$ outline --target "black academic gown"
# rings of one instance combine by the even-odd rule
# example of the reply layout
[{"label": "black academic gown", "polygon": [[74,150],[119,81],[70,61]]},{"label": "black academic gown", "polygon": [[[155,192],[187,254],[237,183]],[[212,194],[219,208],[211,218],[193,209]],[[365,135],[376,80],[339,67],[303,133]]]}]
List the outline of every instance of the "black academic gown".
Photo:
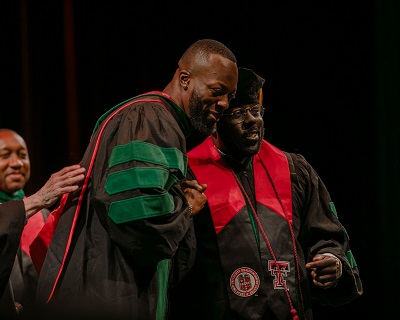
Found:
[{"label": "black academic gown", "polygon": [[[185,136],[190,128],[190,122],[183,110],[162,92],[129,99],[112,109],[99,119],[81,164],[87,169],[87,177],[82,187],[68,198],[63,209],[39,276],[38,301],[41,314],[52,320],[53,316],[77,319],[132,319],[139,320],[164,319],[167,308],[167,292],[172,273],[179,269],[171,260],[192,225],[192,218],[188,213],[188,206],[185,196],[175,184],[186,176],[187,165]],[[182,257],[183,269],[188,265],[188,259]],[[53,221],[51,215],[47,221]]]},{"label": "black academic gown", "polygon": [[[211,138],[207,138],[203,143],[188,153],[189,165],[199,182],[209,184],[206,193],[208,202],[205,208],[194,217],[197,242],[197,253],[195,263],[188,276],[173,289],[171,297],[170,319],[201,319],[248,320],[255,319],[282,320],[291,319],[291,310],[295,308],[300,319],[312,319],[312,300],[317,299],[323,304],[338,305],[350,302],[363,293],[358,268],[350,249],[347,233],[339,221],[332,201],[325,186],[317,174],[302,156],[283,152],[264,141],[259,154],[251,158],[248,166],[241,166],[221,156],[213,144]],[[343,265],[343,274],[336,287],[325,290],[312,285],[310,276],[304,265],[316,254],[321,252],[331,253],[339,257]],[[260,225],[251,210],[249,203],[253,206]]]},{"label": "black academic gown", "polygon": [[12,319],[16,317],[16,313],[13,296],[9,280],[19,246],[21,236],[26,220],[26,216],[24,204],[22,200],[13,200],[0,204],[0,295],[1,299],[0,312],[0,319]]}]

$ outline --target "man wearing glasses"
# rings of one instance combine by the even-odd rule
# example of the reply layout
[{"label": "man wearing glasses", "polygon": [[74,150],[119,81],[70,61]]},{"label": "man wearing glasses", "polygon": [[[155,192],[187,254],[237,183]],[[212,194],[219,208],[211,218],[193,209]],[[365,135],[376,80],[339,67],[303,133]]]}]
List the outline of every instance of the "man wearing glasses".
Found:
[{"label": "man wearing glasses", "polygon": [[312,300],[316,298],[321,304],[334,306],[348,303],[361,295],[363,291],[358,268],[349,246],[349,239],[346,231],[338,219],[335,207],[325,186],[315,171],[302,155],[282,151],[263,139],[264,129],[262,98],[262,87],[265,80],[249,69],[239,68],[239,78],[236,95],[218,122],[215,133],[188,153],[188,162],[192,173],[199,183],[207,183],[207,204],[194,220],[198,248],[194,266],[188,276],[171,293],[171,319],[286,319],[312,319]]}]

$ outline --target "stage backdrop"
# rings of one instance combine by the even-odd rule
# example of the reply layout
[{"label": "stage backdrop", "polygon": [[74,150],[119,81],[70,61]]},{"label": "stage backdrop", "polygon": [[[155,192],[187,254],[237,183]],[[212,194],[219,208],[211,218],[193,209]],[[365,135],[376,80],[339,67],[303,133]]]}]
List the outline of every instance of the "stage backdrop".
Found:
[{"label": "stage backdrop", "polygon": [[399,2],[395,0],[281,1],[255,1],[214,1],[180,2],[153,1],[138,5],[136,1],[77,1],[69,0],[38,1],[16,0],[0,2],[2,47],[0,51],[1,103],[0,126],[15,129],[27,140],[32,164],[32,175],[26,191],[30,194],[38,189],[55,170],[80,161],[97,119],[110,108],[120,102],[144,91],[163,89],[171,79],[181,54],[189,44],[200,38],[212,38],[222,41],[236,54],[240,66],[251,68],[266,79],[264,92],[266,139],[283,150],[301,153],[314,166],[329,189],[337,208],[339,217],[350,235],[353,252],[360,268],[365,291],[364,296],[350,305],[335,309],[316,307],[316,319],[338,319],[346,316],[378,318],[380,314],[395,315],[397,296],[390,294],[400,285],[399,276],[400,211],[398,197],[400,193],[399,140],[400,71],[399,60]]}]

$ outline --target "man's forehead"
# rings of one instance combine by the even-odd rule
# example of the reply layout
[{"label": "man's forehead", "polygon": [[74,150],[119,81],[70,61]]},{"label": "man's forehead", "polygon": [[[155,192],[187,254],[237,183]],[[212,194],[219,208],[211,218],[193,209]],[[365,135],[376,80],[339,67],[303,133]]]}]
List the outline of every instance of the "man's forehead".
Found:
[{"label": "man's forehead", "polygon": [[15,149],[15,148],[27,150],[27,147],[25,142],[23,138],[19,136],[11,135],[13,136],[9,136],[5,137],[0,136],[0,149]]}]

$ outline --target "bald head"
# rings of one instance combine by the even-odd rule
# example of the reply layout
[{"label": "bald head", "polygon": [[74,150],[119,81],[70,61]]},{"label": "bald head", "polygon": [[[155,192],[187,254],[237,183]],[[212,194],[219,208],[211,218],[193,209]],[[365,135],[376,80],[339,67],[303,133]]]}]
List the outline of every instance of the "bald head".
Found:
[{"label": "bald head", "polygon": [[224,110],[228,108],[230,100],[234,97],[236,90],[238,75],[238,69],[236,59],[232,52],[225,45],[218,41],[210,39],[203,39],[197,41],[190,45],[178,61],[178,67],[170,83],[165,87],[164,92],[170,96],[185,112],[189,118],[192,126],[195,130],[205,135],[209,135],[214,129],[216,123]]},{"label": "bald head", "polygon": [[189,46],[180,59],[178,65],[180,69],[185,69],[193,73],[196,72],[198,67],[203,66],[207,66],[212,55],[218,55],[223,57],[227,59],[236,64],[237,62],[236,58],[232,51],[228,48],[222,43],[216,40],[210,39],[201,39]]},{"label": "bald head", "polygon": [[0,141],[4,141],[6,139],[10,139],[10,138],[15,140],[25,148],[27,149],[27,146],[25,141],[22,137],[21,135],[20,135],[15,131],[11,129],[5,128],[0,128]]}]

